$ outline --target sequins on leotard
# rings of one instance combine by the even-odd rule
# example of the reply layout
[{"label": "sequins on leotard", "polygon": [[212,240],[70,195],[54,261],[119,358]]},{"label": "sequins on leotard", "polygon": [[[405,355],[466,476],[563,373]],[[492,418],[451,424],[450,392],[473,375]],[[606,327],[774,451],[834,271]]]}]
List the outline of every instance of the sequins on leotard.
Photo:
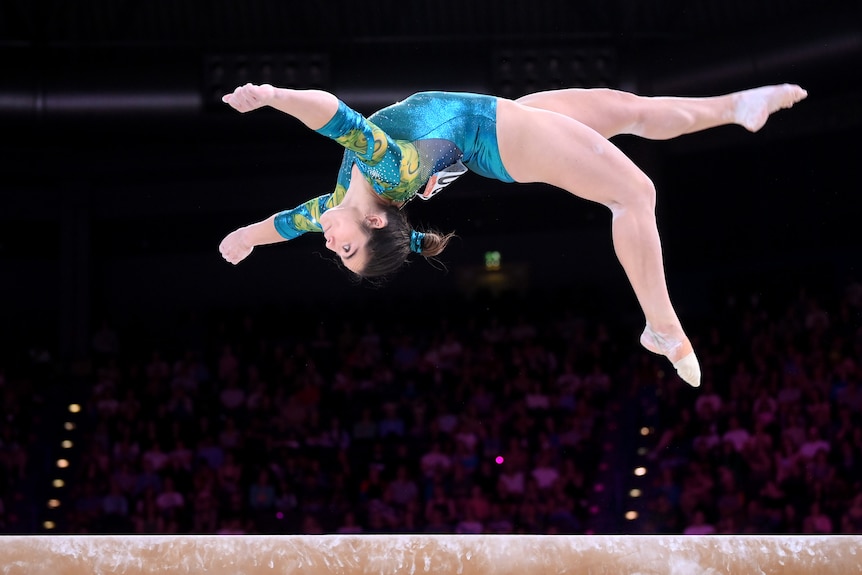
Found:
[{"label": "sequins on leotard", "polygon": [[[496,97],[471,94],[436,92],[422,92],[381,110],[367,119],[340,101],[336,115],[318,132],[344,145],[345,151],[334,192],[308,201],[293,209],[282,212],[275,219],[276,228],[283,237],[291,239],[308,231],[322,231],[319,221],[320,214],[341,202],[352,177],[352,168],[355,164],[377,194],[396,202],[408,202],[422,189],[433,175],[459,163],[481,175],[509,182],[513,181],[502,165],[496,141]],[[447,184],[462,173],[464,169],[448,171]]]}]

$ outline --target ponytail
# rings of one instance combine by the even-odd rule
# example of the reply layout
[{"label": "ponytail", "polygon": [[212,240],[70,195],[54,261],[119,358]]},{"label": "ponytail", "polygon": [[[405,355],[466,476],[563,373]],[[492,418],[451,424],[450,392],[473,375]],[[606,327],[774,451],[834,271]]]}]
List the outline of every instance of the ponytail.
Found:
[{"label": "ponytail", "polygon": [[421,252],[416,252],[427,258],[435,257],[443,251],[452,237],[454,237],[455,233],[442,234],[435,231],[430,231],[422,232],[414,231],[414,233],[421,233],[423,236],[421,240]]},{"label": "ponytail", "polygon": [[442,253],[454,233],[442,234],[436,231],[421,231],[412,229],[405,213],[396,206],[390,205],[384,208],[387,218],[387,225],[382,228],[367,228],[369,238],[366,247],[368,254],[367,263],[358,275],[362,278],[384,278],[396,272],[407,260],[411,252],[419,253],[426,258],[432,258]]}]

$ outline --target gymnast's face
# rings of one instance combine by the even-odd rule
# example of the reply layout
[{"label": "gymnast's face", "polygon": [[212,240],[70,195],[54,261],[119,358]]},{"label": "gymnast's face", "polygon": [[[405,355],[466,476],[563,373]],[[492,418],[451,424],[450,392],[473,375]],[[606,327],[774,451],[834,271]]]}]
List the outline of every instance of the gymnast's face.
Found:
[{"label": "gymnast's face", "polygon": [[368,241],[370,228],[383,228],[386,224],[386,217],[384,213],[363,215],[356,207],[335,206],[320,216],[320,223],[323,229],[325,244],[327,248],[335,253],[341,260],[344,266],[355,273],[359,273],[365,266],[367,259],[365,247]]}]

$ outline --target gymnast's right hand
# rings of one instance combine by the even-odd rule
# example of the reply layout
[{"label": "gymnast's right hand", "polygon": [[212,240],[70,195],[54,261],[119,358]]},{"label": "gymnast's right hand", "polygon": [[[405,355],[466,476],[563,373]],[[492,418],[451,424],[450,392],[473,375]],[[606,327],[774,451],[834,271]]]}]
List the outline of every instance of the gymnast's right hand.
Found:
[{"label": "gymnast's right hand", "polygon": [[244,113],[266,106],[273,99],[275,92],[275,88],[271,85],[267,84],[257,85],[249,83],[238,87],[231,93],[224,95],[222,100],[238,111]]},{"label": "gymnast's right hand", "polygon": [[251,245],[245,240],[243,229],[241,228],[227,235],[222,241],[219,248],[223,258],[230,263],[235,265],[250,255],[255,245]]}]

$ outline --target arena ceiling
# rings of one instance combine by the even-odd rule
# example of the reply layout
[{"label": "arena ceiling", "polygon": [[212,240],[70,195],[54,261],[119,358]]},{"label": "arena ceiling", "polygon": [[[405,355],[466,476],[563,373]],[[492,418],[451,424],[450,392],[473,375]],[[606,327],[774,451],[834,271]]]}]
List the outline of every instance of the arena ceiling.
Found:
[{"label": "arena ceiling", "polygon": [[3,0],[0,4],[0,60],[7,75],[0,87],[0,113],[39,114],[137,112],[194,113],[214,102],[219,91],[244,80],[322,87],[347,93],[369,108],[390,102],[391,95],[432,85],[488,91],[511,96],[534,89],[576,85],[615,85],[655,93],[700,92],[799,76],[810,81],[825,79],[856,86],[862,47],[862,2],[855,0],[616,0],[569,1],[430,0],[426,1],[380,0],[363,3],[328,0],[289,2],[281,0],[176,0],[161,2],[106,0],[79,3],[56,0]]},{"label": "arena ceiling", "polygon": [[[331,169],[333,153],[318,161],[328,142],[312,138],[290,140],[299,127],[263,113],[240,118],[218,101],[222,93],[245,81],[329,89],[365,113],[422,89],[469,90],[515,96],[535,90],[567,86],[610,86],[651,94],[703,95],[773,82],[796,81],[818,96],[789,118],[780,136],[851,131],[862,126],[862,0],[425,0],[376,0],[371,2],[259,0],[93,0],[81,3],[58,0],[0,0],[0,118],[7,134],[3,148],[6,192],[29,188],[49,189],[59,180],[98,194],[103,182],[124,179],[145,185],[206,180],[222,183],[250,175],[278,177],[288,168],[310,174],[324,164]],[[712,147],[733,142],[730,136],[709,139]],[[290,141],[299,142],[286,154],[272,151]]]}]

